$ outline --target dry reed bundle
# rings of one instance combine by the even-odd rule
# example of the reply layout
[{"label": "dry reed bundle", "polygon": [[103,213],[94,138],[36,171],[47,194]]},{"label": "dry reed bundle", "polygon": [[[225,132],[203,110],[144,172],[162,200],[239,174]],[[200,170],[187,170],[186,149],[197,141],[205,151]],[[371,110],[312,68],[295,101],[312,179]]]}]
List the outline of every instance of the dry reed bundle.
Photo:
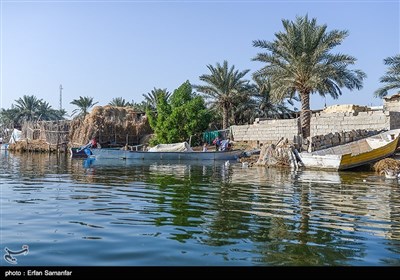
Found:
[{"label": "dry reed bundle", "polygon": [[289,154],[292,150],[292,146],[288,143],[287,138],[285,141],[281,141],[276,145],[273,144],[262,147],[259,157],[255,165],[264,166],[269,166],[284,167],[291,166],[291,160]]},{"label": "dry reed bundle", "polygon": [[396,160],[392,158],[386,158],[376,162],[373,166],[373,168],[377,173],[382,174],[390,170],[396,173],[400,173],[400,161]]},{"label": "dry reed bundle", "polygon": [[141,113],[137,113],[131,107],[117,107],[107,105],[107,106],[95,106],[90,114],[86,115],[84,119],[76,119],[72,121],[69,134],[70,144],[73,146],[86,144],[92,137],[96,137],[102,146],[113,145],[138,145],[145,135],[152,133],[152,131],[148,123],[147,117]]}]

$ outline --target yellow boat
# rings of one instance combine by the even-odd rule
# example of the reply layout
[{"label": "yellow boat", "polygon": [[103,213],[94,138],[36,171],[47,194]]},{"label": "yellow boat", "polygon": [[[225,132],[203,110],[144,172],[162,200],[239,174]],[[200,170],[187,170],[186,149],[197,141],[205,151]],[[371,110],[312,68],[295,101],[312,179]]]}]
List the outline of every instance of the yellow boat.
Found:
[{"label": "yellow boat", "polygon": [[399,129],[391,130],[366,138],[345,144],[309,153],[307,152],[302,152],[298,154],[305,168],[324,169],[345,170],[371,163],[387,157],[391,155],[396,151],[398,144],[400,132],[400,128]]}]

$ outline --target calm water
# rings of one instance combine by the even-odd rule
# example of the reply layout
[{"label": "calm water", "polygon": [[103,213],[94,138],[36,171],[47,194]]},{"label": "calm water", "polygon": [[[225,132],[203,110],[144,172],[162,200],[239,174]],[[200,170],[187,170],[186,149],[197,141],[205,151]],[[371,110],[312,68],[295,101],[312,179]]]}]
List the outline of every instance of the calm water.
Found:
[{"label": "calm water", "polygon": [[[153,163],[146,164],[123,161],[102,161],[92,162],[39,154],[12,154],[2,151],[0,159],[1,205],[1,249],[21,250],[23,245],[29,245],[29,254],[16,256],[19,265],[55,265],[59,266],[82,265],[120,266],[175,265],[223,266],[242,265],[258,266],[271,265],[400,265],[400,184],[366,172],[346,172],[348,173],[280,170],[263,168],[244,168],[239,164],[209,163],[201,165]],[[8,265],[2,257],[1,265]]]}]

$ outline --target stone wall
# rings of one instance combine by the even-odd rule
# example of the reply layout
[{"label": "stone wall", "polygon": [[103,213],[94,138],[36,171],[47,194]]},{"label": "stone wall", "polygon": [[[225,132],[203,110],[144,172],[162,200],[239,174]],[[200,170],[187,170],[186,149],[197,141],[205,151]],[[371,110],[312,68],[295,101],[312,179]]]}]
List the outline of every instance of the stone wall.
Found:
[{"label": "stone wall", "polygon": [[391,129],[395,129],[400,128],[400,111],[391,111],[390,113],[389,111],[390,117],[390,122],[389,120],[390,128]]},{"label": "stone wall", "polygon": [[[349,132],[357,130],[376,131],[400,128],[400,112],[391,112],[379,110],[380,111],[354,112],[348,112],[332,113],[320,112],[312,115],[311,122],[311,136],[327,135],[331,133],[336,133]],[[298,119],[282,119],[278,120],[272,120],[256,121],[253,125],[231,126],[234,141],[246,141],[255,145],[277,143],[282,137],[287,138],[290,142],[294,142],[298,134],[299,128]]]},{"label": "stone wall", "polygon": [[359,129],[350,131],[342,132],[338,132],[330,133],[323,135],[311,136],[311,147],[309,141],[303,141],[302,149],[310,152],[328,148],[344,144],[355,141],[374,135],[378,134],[382,130],[376,131],[378,130],[370,130]]}]

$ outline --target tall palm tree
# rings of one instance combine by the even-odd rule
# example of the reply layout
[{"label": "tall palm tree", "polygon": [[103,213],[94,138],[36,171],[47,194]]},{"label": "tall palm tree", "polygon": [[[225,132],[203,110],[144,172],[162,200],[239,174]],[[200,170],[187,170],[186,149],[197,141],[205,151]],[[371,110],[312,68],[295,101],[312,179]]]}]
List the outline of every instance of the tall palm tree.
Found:
[{"label": "tall palm tree", "polygon": [[380,82],[387,84],[375,91],[374,95],[376,96],[374,97],[385,97],[388,93],[389,90],[396,89],[400,89],[400,54],[398,54],[398,55],[386,58],[384,61],[385,65],[389,66],[389,67],[385,75],[380,78]]},{"label": "tall palm tree", "polygon": [[279,32],[275,34],[276,38],[273,42],[258,40],[253,41],[253,46],[266,49],[268,53],[259,53],[253,60],[267,63],[264,67],[253,74],[257,76],[266,77],[271,81],[271,93],[274,99],[279,100],[286,98],[291,98],[297,94],[299,95],[301,104],[301,127],[303,139],[310,136],[310,95],[317,92],[322,96],[329,95],[336,100],[342,93],[340,88],[345,87],[351,90],[362,88],[362,82],[366,75],[360,70],[350,70],[347,66],[355,64],[356,58],[343,54],[332,54],[328,52],[342,42],[348,35],[348,31],[333,30],[327,33],[327,25],[317,25],[316,18],[309,20],[307,15],[303,17],[296,17],[296,21],[282,20],[285,32]]},{"label": "tall palm tree", "polygon": [[17,109],[18,115],[18,119],[22,119],[30,121],[38,118],[39,116],[38,111],[39,113],[39,108],[41,100],[37,99],[37,97],[33,95],[27,96],[29,95],[24,95],[23,97],[16,100],[15,101],[15,108]]},{"label": "tall palm tree", "polygon": [[117,107],[127,107],[132,105],[123,98],[121,97],[116,97],[112,99],[110,103],[109,101],[109,105]]},{"label": "tall palm tree", "polygon": [[71,115],[76,115],[74,114],[78,113],[77,117],[82,117],[86,116],[87,113],[88,115],[88,110],[98,103],[99,102],[93,102],[93,97],[84,97],[80,96],[79,99],[74,99],[74,100],[70,102],[70,104],[75,105],[79,108],[73,110]]},{"label": "tall palm tree", "polygon": [[161,98],[165,99],[165,101],[168,101],[171,95],[171,93],[166,90],[168,89],[157,89],[155,88],[150,92],[146,94],[142,94],[145,99],[145,101],[150,108],[152,110],[156,110],[158,101]]},{"label": "tall palm tree", "polygon": [[244,97],[243,96],[251,93],[251,87],[248,80],[242,78],[250,71],[247,69],[243,71],[236,70],[234,65],[228,69],[228,62],[225,60],[221,66],[218,62],[215,67],[211,65],[207,65],[207,67],[211,73],[210,75],[205,74],[200,76],[199,79],[207,84],[205,85],[196,85],[194,88],[205,95],[204,97],[209,100],[211,107],[222,111],[223,120],[222,125],[224,130],[229,127],[229,118],[232,114],[231,109],[239,105],[236,101]]}]

